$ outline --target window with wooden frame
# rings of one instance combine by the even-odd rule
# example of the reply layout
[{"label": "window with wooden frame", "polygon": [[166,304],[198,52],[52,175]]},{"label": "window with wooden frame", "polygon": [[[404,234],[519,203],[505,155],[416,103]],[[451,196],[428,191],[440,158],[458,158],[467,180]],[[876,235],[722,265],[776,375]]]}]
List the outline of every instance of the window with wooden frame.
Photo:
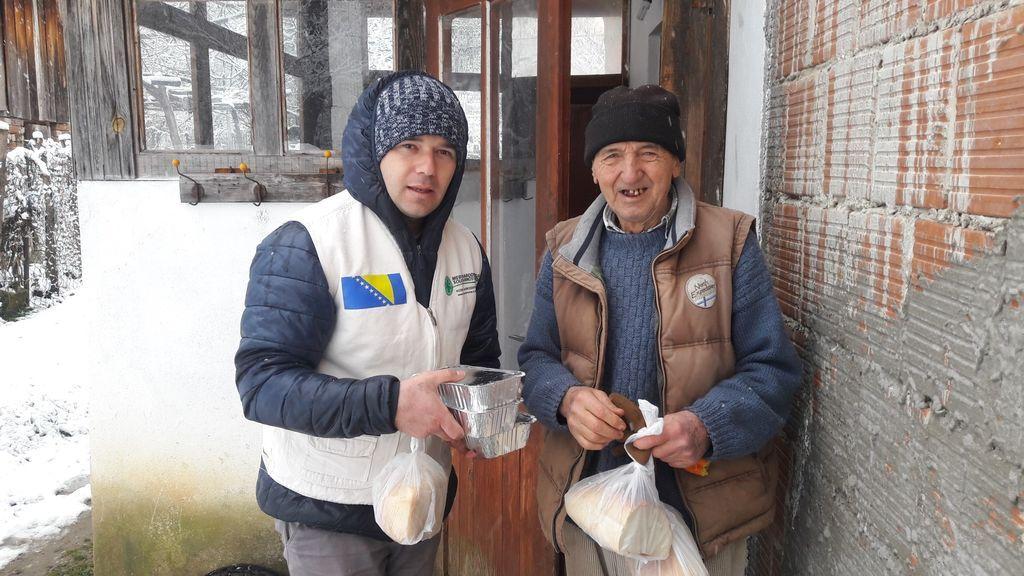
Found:
[{"label": "window with wooden frame", "polygon": [[[94,46],[98,57],[70,75],[81,90],[72,95],[73,105],[82,112],[84,127],[100,129],[80,137],[89,141],[77,166],[87,179],[159,178],[175,176],[177,170],[201,184],[206,201],[249,200],[251,195],[245,176],[267,180],[261,200],[286,201],[315,200],[336,191],[340,181],[341,138],[350,111],[365,87],[395,67],[395,0],[66,0],[68,25],[78,37],[68,39],[87,53]],[[194,197],[192,181],[182,178],[182,200]],[[240,195],[228,189],[240,182]],[[252,173],[239,174],[243,163]]]},{"label": "window with wooden frame", "polygon": [[372,81],[394,67],[393,33],[394,9],[392,0],[195,0],[189,1],[133,0],[132,55],[134,66],[132,77],[139,140],[139,170],[141,175],[166,175],[169,155],[178,157],[186,169],[191,164],[200,171],[238,164],[232,160],[249,160],[254,169],[278,172],[291,168],[309,170],[323,164],[323,151],[338,151],[346,119],[360,93]]}]

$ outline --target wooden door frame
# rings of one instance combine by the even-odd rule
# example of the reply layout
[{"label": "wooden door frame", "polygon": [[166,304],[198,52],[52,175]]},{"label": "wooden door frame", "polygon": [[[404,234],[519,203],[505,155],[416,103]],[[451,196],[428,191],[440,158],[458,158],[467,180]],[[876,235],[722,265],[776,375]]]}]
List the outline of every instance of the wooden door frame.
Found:
[{"label": "wooden door frame", "polygon": [[537,147],[535,241],[536,263],[540,263],[546,248],[545,233],[560,221],[566,219],[568,207],[569,165],[569,116],[571,73],[571,28],[572,0],[543,0],[538,3],[537,125],[536,130]]},{"label": "wooden door frame", "polygon": [[488,73],[493,60],[490,38],[492,31],[492,20],[489,0],[427,0],[426,5],[426,71],[442,81],[440,61],[442,33],[440,26],[441,18],[446,15],[478,6],[481,11],[481,40],[480,101],[481,111],[480,140],[481,144],[480,163],[480,241],[486,253],[490,254],[489,231],[491,201],[490,194],[493,166],[491,155],[493,147],[489,134],[496,132],[487,126],[498,117],[494,114],[488,113],[492,96]]}]

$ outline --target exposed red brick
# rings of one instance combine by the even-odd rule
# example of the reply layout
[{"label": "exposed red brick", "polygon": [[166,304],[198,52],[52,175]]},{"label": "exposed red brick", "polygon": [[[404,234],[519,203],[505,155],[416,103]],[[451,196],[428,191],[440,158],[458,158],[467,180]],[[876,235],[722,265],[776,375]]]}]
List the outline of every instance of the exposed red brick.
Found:
[{"label": "exposed red brick", "polygon": [[932,279],[938,273],[956,264],[962,263],[982,254],[993,254],[1002,252],[1005,244],[998,242],[994,233],[986,231],[965,229],[948,224],[924,220],[916,221],[914,233],[914,251],[912,269],[913,274],[912,281],[918,285],[922,279]]},{"label": "exposed red brick", "polygon": [[926,0],[923,12],[923,20],[930,21],[941,20],[972,6],[979,4],[984,0]]},{"label": "exposed red brick", "polygon": [[877,57],[867,55],[837,63],[828,74],[828,109],[825,130],[825,158],[823,173],[823,187],[832,198],[870,198],[872,145],[875,100],[874,85]]},{"label": "exposed red brick", "polygon": [[853,0],[834,1],[830,0],[816,0],[813,17],[814,28],[810,31],[811,39],[810,53],[812,65],[816,65],[829,61],[842,54],[851,52],[856,42],[856,31],[858,19],[858,4]]},{"label": "exposed red brick", "polygon": [[904,301],[903,244],[904,221],[887,215],[854,213],[850,215],[847,231],[848,267],[851,271],[849,284],[854,293],[862,297],[861,304],[869,303],[877,310],[883,311],[887,317],[894,317]]},{"label": "exposed red brick", "polygon": [[778,42],[776,52],[781,76],[786,77],[793,73],[805,68],[811,64],[809,27],[812,11],[814,4],[813,0],[785,0],[781,3],[779,15],[779,29]]},{"label": "exposed red brick", "polygon": [[785,158],[783,180],[783,192],[795,197],[815,195],[821,192],[821,171],[822,165],[820,151],[822,124],[826,102],[818,76],[809,76],[800,80],[786,84],[786,95]]},{"label": "exposed red brick", "polygon": [[925,208],[943,208],[947,206],[946,184],[948,167],[947,141],[949,101],[952,85],[953,64],[955,60],[953,32],[944,31],[888,47],[881,52],[881,66],[878,72],[878,106],[875,129],[874,186],[872,198],[890,205],[907,205]]},{"label": "exposed red brick", "polygon": [[955,140],[951,171],[951,205],[958,210],[988,216],[1009,217],[1020,207],[1024,193],[1024,5],[968,24],[963,27],[956,103]]},{"label": "exposed red brick", "polygon": [[801,236],[798,226],[799,220],[797,207],[785,204],[777,205],[773,227],[769,230],[770,242],[773,246],[774,264],[774,285],[781,309],[785,315],[798,321],[800,320],[800,312],[799,303],[801,294]]},{"label": "exposed red brick", "polygon": [[919,0],[861,0],[860,9],[858,47],[862,49],[883,43],[908,31],[917,25],[920,15]]}]

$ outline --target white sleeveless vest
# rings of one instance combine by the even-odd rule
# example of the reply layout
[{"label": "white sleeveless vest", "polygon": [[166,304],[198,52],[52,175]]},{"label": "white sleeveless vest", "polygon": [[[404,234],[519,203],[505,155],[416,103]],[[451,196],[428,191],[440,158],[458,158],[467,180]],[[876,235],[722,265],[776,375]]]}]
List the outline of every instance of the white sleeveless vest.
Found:
[{"label": "white sleeveless vest", "polygon": [[[344,191],[301,211],[294,219],[304,225],[311,236],[337,308],[337,325],[317,370],[334,377],[361,378],[385,374],[403,379],[418,373],[458,364],[475,304],[475,287],[483,266],[479,245],[470,231],[450,218],[446,223],[438,253],[429,310],[417,303],[411,275],[394,237],[377,215]],[[410,451],[410,438],[402,433],[344,439],[315,437],[266,425],[263,432],[263,458],[267,473],[278,483],[309,498],[345,504],[372,504],[371,485],[378,471],[398,453]],[[448,473],[451,465],[450,448],[435,436],[427,440],[427,451]]]}]

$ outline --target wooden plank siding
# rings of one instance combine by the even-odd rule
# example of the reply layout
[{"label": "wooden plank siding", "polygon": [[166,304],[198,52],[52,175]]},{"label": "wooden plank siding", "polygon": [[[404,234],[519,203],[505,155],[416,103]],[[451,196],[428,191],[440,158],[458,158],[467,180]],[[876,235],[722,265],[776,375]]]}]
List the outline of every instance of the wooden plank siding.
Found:
[{"label": "wooden plank siding", "polygon": [[39,118],[39,106],[37,98],[36,73],[35,12],[33,0],[4,0],[3,22],[4,36],[4,56],[7,72],[7,81],[8,111],[11,116],[30,120]]},{"label": "wooden plank siding", "polygon": [[58,0],[2,0],[2,30],[4,46],[0,77],[5,88],[0,95],[0,107],[6,115],[29,123],[48,124],[69,121],[63,27]]},{"label": "wooden plank siding", "polygon": [[[0,109],[6,113],[9,109],[6,89],[7,83],[6,61],[2,54],[0,54]],[[0,5],[0,45],[6,44],[6,31],[3,25],[3,16],[6,12],[1,2]]]},{"label": "wooden plank siding", "polygon": [[692,2],[665,2],[664,6],[661,63],[661,85],[679,96],[681,108],[681,122],[686,134],[686,159],[683,174],[701,200],[721,206],[724,177],[724,154],[728,73],[729,3],[725,0],[701,0]]},{"label": "wooden plank siding", "polygon": [[74,162],[78,177],[85,180],[117,180],[134,178],[136,145],[132,129],[133,123],[127,71],[129,67],[126,52],[125,12],[122,0],[62,0],[65,17],[65,52],[67,56],[67,79],[73,129]]},{"label": "wooden plank siding", "polygon": [[[60,10],[60,0],[37,0],[41,8],[39,14],[40,18],[39,27],[41,34],[40,42],[43,77],[40,84],[41,120],[63,123],[70,122],[68,94],[67,73],[63,19]],[[42,104],[44,96],[46,105]]]}]

